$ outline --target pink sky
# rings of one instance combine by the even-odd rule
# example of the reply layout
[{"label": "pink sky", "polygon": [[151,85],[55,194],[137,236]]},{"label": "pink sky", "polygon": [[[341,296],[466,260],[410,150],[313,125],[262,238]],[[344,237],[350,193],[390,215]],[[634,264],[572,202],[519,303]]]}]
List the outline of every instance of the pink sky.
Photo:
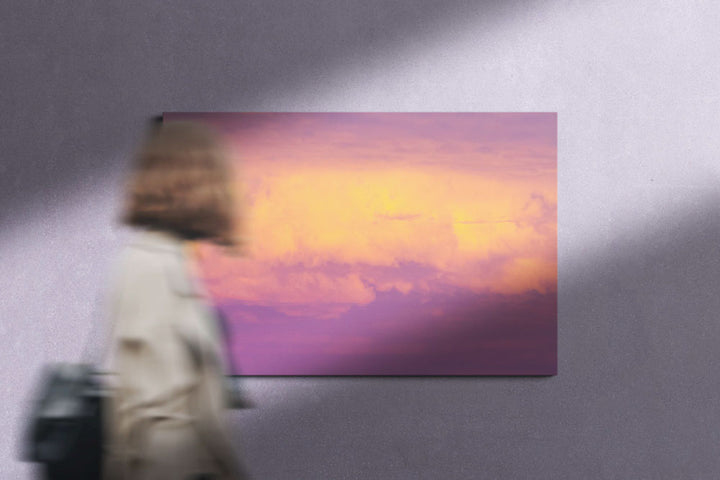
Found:
[{"label": "pink sky", "polygon": [[211,294],[232,321],[233,352],[244,374],[290,375],[297,374],[552,374],[556,369],[557,205],[556,115],[552,113],[241,113],[237,114],[165,114],[166,120],[189,118],[207,121],[225,133],[237,173],[237,186],[243,200],[244,226],[248,241],[247,257],[227,259],[214,249],[204,249],[203,273]]}]

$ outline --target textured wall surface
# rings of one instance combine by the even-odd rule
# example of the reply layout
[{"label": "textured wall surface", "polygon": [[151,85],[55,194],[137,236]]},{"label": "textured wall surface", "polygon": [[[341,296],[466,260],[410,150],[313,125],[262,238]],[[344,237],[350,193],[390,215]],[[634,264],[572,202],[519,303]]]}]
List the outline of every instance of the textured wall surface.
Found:
[{"label": "textured wall surface", "polygon": [[717,404],[720,393],[719,251],[720,148],[720,7],[712,2],[544,1],[370,0],[284,1],[207,2],[3,2],[0,13],[3,66],[0,73],[0,397],[0,479],[31,478],[31,468],[17,460],[17,435],[37,371],[46,361],[78,359],[110,261],[128,233],[114,225],[121,180],[147,116],[167,111],[558,111],[559,128],[559,375],[545,378],[256,378],[245,384],[260,407],[233,415],[239,448],[256,478],[271,479],[629,479],[720,478],[720,445]]}]

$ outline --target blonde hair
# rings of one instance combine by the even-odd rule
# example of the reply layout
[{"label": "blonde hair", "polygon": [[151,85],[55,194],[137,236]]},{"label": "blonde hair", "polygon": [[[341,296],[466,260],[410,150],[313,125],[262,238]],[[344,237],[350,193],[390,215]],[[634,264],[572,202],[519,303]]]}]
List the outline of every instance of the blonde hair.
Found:
[{"label": "blonde hair", "polygon": [[136,157],[126,190],[126,203],[121,218],[122,223],[133,226],[167,231],[188,240],[207,240],[220,245],[235,247],[239,246],[236,224],[236,211],[237,206],[232,187],[232,174],[227,153],[218,134],[205,125],[186,121],[176,121],[159,124],[149,135]]}]

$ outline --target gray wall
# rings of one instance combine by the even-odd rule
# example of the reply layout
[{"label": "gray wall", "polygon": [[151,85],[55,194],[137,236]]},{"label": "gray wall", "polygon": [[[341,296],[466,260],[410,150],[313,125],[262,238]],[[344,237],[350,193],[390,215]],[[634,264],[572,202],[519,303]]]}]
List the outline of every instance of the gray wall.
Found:
[{"label": "gray wall", "polygon": [[719,207],[720,8],[714,2],[578,1],[334,0],[302,2],[268,0],[232,2],[34,2],[3,2],[0,12],[3,66],[0,70],[0,292],[0,396],[0,478],[29,478],[32,469],[17,460],[16,442],[29,390],[43,362],[78,358],[109,263],[127,233],[113,225],[121,179],[147,116],[165,111],[555,111],[559,112],[559,376],[544,378],[276,378],[248,380],[247,386],[260,408],[234,415],[238,443],[252,472],[262,479],[581,479],[705,479],[720,478],[720,431],[718,423],[720,312]]}]

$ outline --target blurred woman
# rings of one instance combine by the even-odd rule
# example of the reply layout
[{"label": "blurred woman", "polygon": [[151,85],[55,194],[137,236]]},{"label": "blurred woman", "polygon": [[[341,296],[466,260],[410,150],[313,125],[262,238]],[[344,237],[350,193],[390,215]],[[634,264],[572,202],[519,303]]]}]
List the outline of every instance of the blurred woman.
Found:
[{"label": "blurred woman", "polygon": [[158,125],[141,148],[128,183],[123,222],[137,229],[136,236],[125,248],[118,262],[110,297],[113,326],[112,370],[117,380],[108,405],[106,478],[151,480],[207,478],[228,479],[248,478],[236,456],[224,416],[227,400],[224,379],[225,365],[219,329],[205,290],[193,273],[195,267],[191,241],[207,241],[228,247],[238,247],[235,205],[229,161],[219,137],[208,127],[190,122],[172,122]]}]

